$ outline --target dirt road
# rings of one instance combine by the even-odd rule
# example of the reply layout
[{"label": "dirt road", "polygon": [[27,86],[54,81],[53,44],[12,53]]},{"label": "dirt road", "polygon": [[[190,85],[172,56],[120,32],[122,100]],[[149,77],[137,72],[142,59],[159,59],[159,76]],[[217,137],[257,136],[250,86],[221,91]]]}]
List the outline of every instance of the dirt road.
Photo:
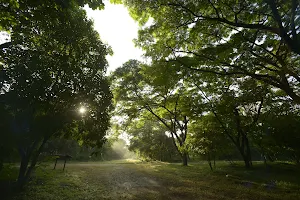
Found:
[{"label": "dirt road", "polygon": [[149,172],[149,169],[144,168],[137,164],[131,163],[104,164],[99,165],[91,164],[78,164],[69,166],[69,171],[71,174],[73,170],[81,168],[81,172],[85,174],[80,178],[88,185],[87,188],[93,193],[88,195],[90,196],[101,197],[101,199],[178,199],[173,197],[171,198],[166,196],[166,191],[168,188],[164,186],[163,182],[157,177],[152,176]]}]

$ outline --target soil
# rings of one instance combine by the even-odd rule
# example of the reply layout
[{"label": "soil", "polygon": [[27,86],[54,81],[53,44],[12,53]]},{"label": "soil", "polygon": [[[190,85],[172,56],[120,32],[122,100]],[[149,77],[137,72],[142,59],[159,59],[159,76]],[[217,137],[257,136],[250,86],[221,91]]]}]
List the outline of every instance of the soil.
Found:
[{"label": "soil", "polygon": [[[94,184],[101,182],[105,189],[102,196],[105,199],[171,199],[165,196],[165,191],[169,189],[163,185],[160,181],[158,177],[155,177],[145,171],[141,170],[134,164],[103,164],[100,166],[98,165],[97,167],[92,164],[88,174],[87,172],[86,181],[87,183]],[[85,168],[89,165],[82,164],[81,166]],[[90,170],[94,171],[95,173],[91,172]],[[95,195],[99,197],[99,194]],[[98,172],[101,171],[101,173]]]}]

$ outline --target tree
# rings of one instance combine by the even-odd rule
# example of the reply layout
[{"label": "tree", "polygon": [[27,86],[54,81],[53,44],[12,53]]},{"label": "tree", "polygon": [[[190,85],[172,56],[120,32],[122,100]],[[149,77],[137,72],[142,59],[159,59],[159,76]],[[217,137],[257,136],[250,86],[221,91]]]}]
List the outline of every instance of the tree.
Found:
[{"label": "tree", "polygon": [[[4,1],[0,3],[0,18],[2,19],[0,23],[0,31],[14,31],[14,27],[20,23],[21,21],[25,21],[29,22],[32,20],[42,19],[41,15],[41,11],[49,14],[56,11],[61,11],[63,12],[69,9],[82,7],[86,4],[93,9],[104,9],[104,4],[102,0],[71,0],[67,1],[57,0],[25,0],[21,1],[15,0],[9,0],[5,2]],[[1,44],[1,48],[8,47],[9,43]]]},{"label": "tree", "polygon": [[201,107],[200,110],[214,116],[219,125],[219,129],[234,145],[239,152],[247,168],[252,167],[251,148],[250,142],[258,124],[263,120],[261,113],[267,113],[271,110],[266,106],[269,105],[272,98],[270,90],[265,86],[257,81],[250,78],[238,79],[233,77],[203,76],[192,74],[189,77],[189,86],[190,90],[200,91],[194,101],[194,107]]},{"label": "tree", "polygon": [[231,152],[233,147],[231,142],[226,136],[223,132],[223,130],[219,123],[216,119],[212,113],[202,116],[197,120],[192,123],[190,129],[191,135],[188,142],[190,148],[192,152],[196,154],[205,156],[206,161],[207,160],[211,170],[213,170],[212,159],[215,167],[215,161],[218,157],[223,156],[228,156]]},{"label": "tree", "polygon": [[[0,106],[0,128],[1,132],[0,137],[0,171],[2,170],[4,161],[8,158],[9,158],[11,153],[13,150],[12,145],[13,147],[13,136],[12,136],[10,128],[7,126],[10,122],[11,121],[10,117],[8,113],[5,113],[5,108],[2,106]],[[0,102],[0,105],[3,105],[3,102]],[[5,133],[7,134],[2,134]]]},{"label": "tree", "polygon": [[170,133],[172,137],[174,145],[182,158],[183,165],[187,165],[188,154],[185,142],[188,135],[189,111],[189,96],[185,93],[184,85],[180,80],[181,74],[177,74],[177,70],[167,73],[163,69],[167,69],[161,65],[151,65],[153,66],[144,65],[134,60],[130,60],[114,72],[113,77],[114,81],[113,88],[115,100],[119,105],[115,105],[118,110],[119,108],[119,113],[123,113],[128,115],[132,119],[138,118],[138,115],[145,110],[166,127]]},{"label": "tree", "polygon": [[[300,103],[299,84],[300,79],[298,66],[300,62],[299,35],[299,12],[300,6],[299,1],[293,0],[288,2],[271,0],[263,1],[213,1],[209,0],[193,1],[162,0],[158,1],[142,0],[133,1],[129,0],[119,0],[118,3],[123,2],[128,8],[133,18],[140,23],[141,27],[138,37],[135,42],[140,47],[146,51],[145,55],[152,63],[146,68],[153,71],[150,76],[154,80],[171,80],[173,85],[184,83],[180,94],[186,94],[189,103],[182,106],[191,111],[185,113],[189,118],[190,122],[197,119],[206,112],[214,115],[224,134],[229,138],[239,151],[247,167],[251,167],[251,147],[257,145],[263,153],[267,149],[267,144],[263,147],[258,136],[262,134],[265,122],[272,111],[274,101],[281,100],[277,107],[291,100],[295,106]],[[275,120],[291,116],[282,116],[279,111]],[[160,82],[161,88],[168,87],[168,83]],[[274,130],[277,125],[269,125],[270,130]],[[287,138],[292,139],[295,138],[292,132]],[[281,132],[273,131],[273,133],[279,136]],[[277,127],[276,130],[284,130]],[[298,115],[293,115],[296,119]]]},{"label": "tree", "polygon": [[300,141],[299,132],[299,111],[298,106],[295,106],[291,103],[279,101],[273,104],[272,112],[266,116],[266,119],[262,125],[260,137],[262,141],[261,142],[265,149],[265,154],[267,158],[271,159],[271,161],[283,158],[291,160],[298,164],[300,163],[300,150],[298,145]]},{"label": "tree", "polygon": [[[128,8],[133,18],[139,22],[142,27],[139,34],[136,44],[145,50],[147,55],[155,61],[179,62],[182,68],[190,69],[192,73],[200,74],[204,72],[222,75],[241,77],[250,77],[282,90],[297,103],[300,103],[299,83],[300,39],[299,13],[300,5],[298,0],[284,1],[269,0],[265,1],[214,1],[210,0],[192,1],[162,0],[158,1],[144,0],[133,1],[125,0],[123,2]],[[150,25],[146,24],[152,18]]]},{"label": "tree", "polygon": [[165,161],[171,161],[176,159],[176,154],[178,158],[180,155],[177,155],[177,151],[173,144],[172,138],[167,136],[166,133],[168,129],[155,121],[148,120],[141,118],[137,121],[134,121],[126,131],[131,137],[130,141],[129,150],[136,152],[140,157],[147,159]]},{"label": "tree", "polygon": [[[47,141],[52,137],[64,135],[78,140],[87,145],[100,146],[106,141],[104,137],[109,125],[109,112],[111,108],[111,100],[112,96],[105,75],[107,64],[105,56],[112,51],[101,42],[98,34],[93,28],[93,23],[86,18],[85,11],[75,6],[63,10],[46,5],[53,1],[48,1],[44,4],[38,5],[37,12],[31,20],[17,18],[21,21],[13,26],[10,45],[1,50],[1,71],[2,75],[0,97],[2,102],[1,107],[5,112],[0,114],[8,115],[11,120],[8,124],[0,124],[9,128],[13,134],[15,143],[20,153],[21,161],[18,181],[21,186],[27,181],[38,160],[39,155]],[[85,106],[88,112],[80,116],[77,112],[79,106]],[[30,10],[21,8],[24,13],[30,14]],[[10,134],[8,131],[3,134]]]}]

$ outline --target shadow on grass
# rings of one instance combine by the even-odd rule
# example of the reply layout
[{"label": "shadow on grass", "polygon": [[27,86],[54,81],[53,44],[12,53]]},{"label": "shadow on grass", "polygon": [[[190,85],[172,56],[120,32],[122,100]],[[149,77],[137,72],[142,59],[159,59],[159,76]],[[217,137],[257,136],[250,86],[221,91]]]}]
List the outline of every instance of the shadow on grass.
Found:
[{"label": "shadow on grass", "polygon": [[15,183],[17,178],[18,172],[18,166],[17,168],[15,164],[5,164],[3,168],[0,172],[0,199],[11,199],[12,195],[12,194],[16,193],[15,188]]},{"label": "shadow on grass", "polygon": [[274,187],[286,189],[296,189],[296,190],[300,188],[300,173],[299,166],[290,163],[278,162],[271,163],[266,166],[260,162],[254,162],[252,168],[246,170],[243,165],[239,163],[236,165],[222,165],[216,170],[216,174],[220,175],[220,176],[224,175],[228,178],[240,180],[243,182],[247,181],[258,184],[263,185],[270,188]]},{"label": "shadow on grass", "polygon": [[232,166],[225,162],[218,162],[215,171],[211,172],[208,166],[202,162],[200,163],[193,163],[187,167],[181,166],[177,164],[163,165],[156,167],[153,173],[160,177],[164,184],[175,188],[182,193],[189,194],[190,199],[193,199],[193,195],[209,199],[237,198],[242,199],[299,199],[300,191],[300,171],[296,165],[284,163],[273,163],[266,168],[261,162],[255,163],[253,169],[246,170],[242,163]]}]

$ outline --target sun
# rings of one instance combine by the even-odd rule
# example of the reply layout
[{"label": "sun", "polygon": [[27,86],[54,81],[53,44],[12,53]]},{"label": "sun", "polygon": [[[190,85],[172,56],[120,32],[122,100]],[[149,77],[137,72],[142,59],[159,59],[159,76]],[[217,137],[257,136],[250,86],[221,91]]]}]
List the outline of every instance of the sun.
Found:
[{"label": "sun", "polygon": [[80,107],[79,109],[79,113],[82,114],[84,114],[86,112],[86,108],[84,107]]}]

